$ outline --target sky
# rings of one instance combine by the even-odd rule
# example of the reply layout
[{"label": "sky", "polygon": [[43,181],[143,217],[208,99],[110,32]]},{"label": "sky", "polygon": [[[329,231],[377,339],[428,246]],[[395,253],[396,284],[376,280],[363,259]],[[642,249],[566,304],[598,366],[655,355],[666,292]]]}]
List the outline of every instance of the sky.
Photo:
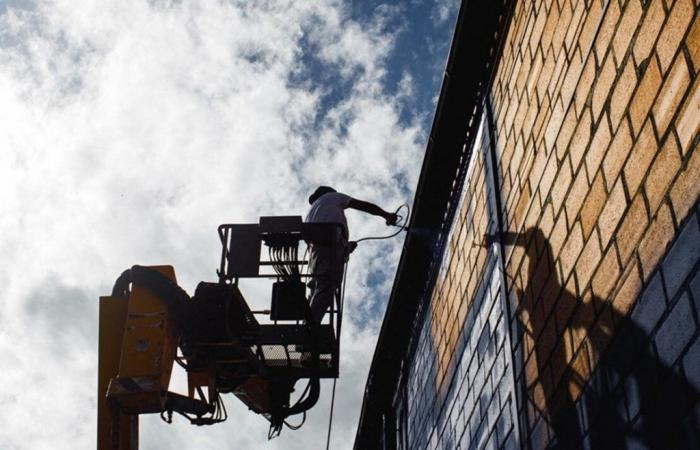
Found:
[{"label": "sky", "polygon": [[[0,408],[3,412],[0,449],[95,449],[98,296],[107,295],[120,271],[135,264],[173,264],[180,284],[191,295],[199,280],[215,281],[220,249],[216,229],[220,223],[255,223],[261,215],[305,215],[309,193],[321,183],[392,210],[413,199],[459,4],[457,0],[389,1],[384,2],[325,0],[286,1],[0,0],[0,347]],[[367,373],[401,250],[402,238],[362,243],[350,260],[331,448],[352,449]],[[141,417],[141,449],[325,449],[331,384],[323,382],[321,399],[300,431],[284,430],[281,437],[267,442],[267,421],[251,412],[232,395],[223,396],[229,413],[228,422],[210,427],[193,427],[177,416],[170,426],[155,415]],[[388,233],[381,219],[348,212],[351,239]],[[270,286],[244,285],[244,294],[253,306],[266,307]],[[184,376],[175,370],[172,389],[181,390]]]}]

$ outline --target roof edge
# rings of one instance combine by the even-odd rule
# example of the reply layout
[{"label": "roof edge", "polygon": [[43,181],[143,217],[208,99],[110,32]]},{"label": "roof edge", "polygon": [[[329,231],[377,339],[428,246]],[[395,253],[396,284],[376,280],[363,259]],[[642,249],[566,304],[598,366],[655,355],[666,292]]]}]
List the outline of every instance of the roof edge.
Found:
[{"label": "roof edge", "polygon": [[462,183],[478,121],[486,90],[482,87],[491,85],[500,49],[502,32],[507,25],[514,0],[463,0],[458,16],[438,102],[416,191],[409,227],[384,319],[380,331],[365,389],[363,404],[355,441],[355,449],[374,448],[381,442],[382,416],[390,407],[403,361],[403,354],[409,346],[416,322],[434,282],[436,270],[441,261],[446,235],[456,208],[455,196],[461,192]]}]

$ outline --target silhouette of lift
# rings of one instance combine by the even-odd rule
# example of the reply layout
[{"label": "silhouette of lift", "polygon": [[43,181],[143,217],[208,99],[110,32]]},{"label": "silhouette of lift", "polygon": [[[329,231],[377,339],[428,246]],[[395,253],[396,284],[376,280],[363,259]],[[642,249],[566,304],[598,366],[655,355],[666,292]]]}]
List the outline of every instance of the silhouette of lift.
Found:
[{"label": "silhouette of lift", "polygon": [[[327,321],[318,324],[311,320],[305,281],[317,275],[308,272],[308,262],[298,256],[300,243],[339,249],[340,224],[303,223],[300,216],[261,217],[259,223],[219,225],[218,232],[222,248],[217,282],[200,282],[192,298],[178,286],[171,266],[132,266],[117,279],[111,296],[100,298],[99,374],[98,387],[98,449],[138,449],[138,414],[159,413],[164,420],[171,423],[173,412],[181,414],[198,426],[222,422],[227,416],[220,394],[232,393],[252,410],[270,420],[270,438],[279,434],[284,423],[296,430],[300,425],[291,425],[285,420],[291,415],[304,414],[317,403],[320,391],[320,378],[338,378],[340,332],[342,321],[342,284],[336,289],[335,300],[328,310]],[[270,310],[252,311],[239,288],[239,279],[262,278],[273,280]],[[187,371],[188,391],[187,396],[167,391],[174,362]],[[294,404],[290,400],[296,382],[308,379],[308,384]],[[260,323],[255,316],[268,316],[270,323]],[[263,258],[262,247],[267,247],[268,259]]]}]

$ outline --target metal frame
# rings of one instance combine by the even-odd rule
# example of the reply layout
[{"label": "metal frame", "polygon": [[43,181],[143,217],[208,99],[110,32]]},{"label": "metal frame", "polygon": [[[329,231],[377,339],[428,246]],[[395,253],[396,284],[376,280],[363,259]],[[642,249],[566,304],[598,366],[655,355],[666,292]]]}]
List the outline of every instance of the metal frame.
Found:
[{"label": "metal frame", "polygon": [[[319,326],[320,336],[332,335],[332,339],[321,339],[323,348],[322,354],[331,354],[330,366],[325,369],[298,367],[276,367],[265,364],[264,357],[260,358],[270,374],[279,375],[285,374],[300,378],[307,378],[313,375],[323,378],[337,378],[339,371],[340,332],[342,321],[342,294],[345,276],[333,294],[334,300],[327,311],[329,323]],[[261,225],[258,235],[260,246],[265,245],[265,241],[278,234],[284,234],[292,241],[300,242],[304,240],[307,244],[332,245],[334,252],[339,251],[340,245],[339,238],[342,234],[342,225],[333,223],[299,223],[285,228],[281,227],[273,231],[266,231]],[[259,340],[253,345],[256,349],[255,354],[262,355],[260,347],[264,345],[283,345],[287,353],[289,345],[309,345],[309,326],[298,322],[294,324],[279,324],[275,320],[272,324],[261,324]],[[222,224],[217,229],[222,247],[218,271],[219,283],[238,285],[239,279],[252,278],[266,278],[280,281],[285,278],[276,273],[262,273],[238,275],[230,273],[230,262],[235,255],[231,248],[231,238],[237,227],[243,226],[251,227],[256,224]],[[276,261],[264,260],[260,255],[259,268],[275,266]],[[299,259],[285,262],[303,267],[309,265],[310,260]],[[317,275],[299,270],[298,278],[303,279],[311,279]],[[269,315],[269,310],[251,311],[255,315]],[[338,240],[334,243],[330,236],[335,236]]]}]

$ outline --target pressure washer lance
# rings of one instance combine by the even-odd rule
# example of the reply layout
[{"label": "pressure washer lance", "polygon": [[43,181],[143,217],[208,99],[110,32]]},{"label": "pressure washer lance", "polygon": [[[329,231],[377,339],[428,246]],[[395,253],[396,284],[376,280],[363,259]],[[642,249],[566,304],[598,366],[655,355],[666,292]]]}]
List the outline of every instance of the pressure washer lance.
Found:
[{"label": "pressure washer lance", "polygon": [[[388,239],[392,238],[396,236],[402,231],[406,231],[409,229],[406,225],[410,216],[410,209],[407,203],[400,205],[395,212],[397,216],[397,222],[401,222],[401,224],[394,224],[390,225],[399,229],[396,232],[390,235],[384,236],[371,236],[352,241],[349,243],[350,247],[350,251],[354,250],[358,243],[368,240],[381,240]],[[406,207],[407,213],[405,218],[397,213]]]}]

